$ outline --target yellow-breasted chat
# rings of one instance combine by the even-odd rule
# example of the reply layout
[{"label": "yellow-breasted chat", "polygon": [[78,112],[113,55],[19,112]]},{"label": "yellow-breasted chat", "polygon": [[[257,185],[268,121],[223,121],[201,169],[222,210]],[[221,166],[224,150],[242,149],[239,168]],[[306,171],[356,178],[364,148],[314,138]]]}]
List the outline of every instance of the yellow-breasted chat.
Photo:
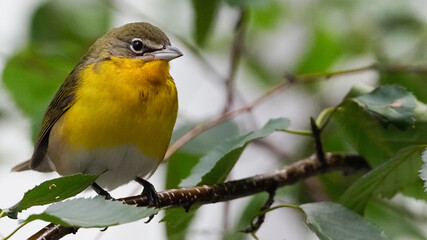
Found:
[{"label": "yellow-breasted chat", "polygon": [[40,132],[36,140],[32,158],[14,167],[12,171],[22,171],[31,169],[42,172],[56,171],[63,176],[77,173],[100,174],[99,178],[92,185],[96,192],[109,196],[103,188],[110,190],[134,180],[144,185],[144,191],[152,185],[141,178],[151,175],[163,159],[168,146],[177,115],[178,106],[177,91],[173,80],[169,73],[169,61],[183,55],[181,51],[171,45],[167,36],[158,28],[148,23],[140,22],[125,25],[114,29],[97,40],[68,76],[52,100],[45,113]]}]

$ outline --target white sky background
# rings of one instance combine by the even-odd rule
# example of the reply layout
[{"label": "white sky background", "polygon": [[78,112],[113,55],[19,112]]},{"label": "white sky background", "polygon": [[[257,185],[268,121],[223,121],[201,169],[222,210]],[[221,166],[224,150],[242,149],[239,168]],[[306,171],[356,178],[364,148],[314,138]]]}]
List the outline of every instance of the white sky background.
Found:
[{"label": "white sky background", "polygon": [[[172,44],[183,51],[184,56],[171,62],[171,74],[174,78],[179,92],[180,109],[178,123],[187,118],[196,121],[206,120],[222,111],[225,98],[225,93],[222,83],[215,79],[181,43],[168,34],[168,30],[184,31],[183,35],[189,35],[192,29],[181,26],[192,26],[191,1],[127,0],[120,0],[120,6],[116,6],[117,11],[112,25],[117,26],[136,21],[148,21],[164,30],[171,39]],[[6,112],[6,117],[0,119],[0,189],[1,193],[0,208],[8,207],[16,203],[22,196],[24,192],[37,184],[57,176],[56,174],[44,174],[36,172],[10,173],[10,168],[19,162],[29,158],[32,152],[32,143],[30,139],[30,123],[16,108],[0,84],[0,109]],[[277,95],[254,111],[254,122],[243,121],[241,116],[238,120],[246,131],[263,125],[271,118],[286,117],[291,119],[291,127],[295,129],[307,128],[310,115],[318,114],[312,109],[311,98],[296,89]],[[3,69],[5,59],[26,43],[29,24],[29,17],[42,0],[17,0],[11,1],[1,0],[0,5],[0,70]],[[285,209],[274,211],[268,214],[265,222],[257,234],[263,239],[277,239],[296,240],[317,239],[312,233],[307,233],[304,221],[299,213],[293,210]],[[110,228],[101,235],[99,229],[79,229],[77,236],[69,235],[62,239],[134,239],[139,235],[148,240],[166,239],[162,223],[158,223],[162,216],[156,216],[151,223],[145,224],[141,221]],[[284,23],[282,28],[265,39],[269,46],[277,46],[271,57],[273,62],[282,61],[289,64],[302,50],[301,45],[308,37],[303,27]],[[201,239],[212,240],[221,238],[223,204],[212,204],[201,207],[190,232],[191,239]],[[271,171],[278,167],[276,158],[258,147],[250,146],[243,154],[232,174],[235,179]],[[366,79],[367,84],[374,82],[377,74],[368,72],[357,76],[346,76],[346,81],[334,80],[326,87],[341,89],[340,91],[329,92],[331,104],[336,103],[353,83],[361,79]],[[240,70],[237,76],[237,88],[247,102],[262,94],[262,90],[255,86],[248,85],[244,79],[252,77]],[[220,17],[215,31],[232,33],[236,15],[232,9],[225,8],[219,13]],[[25,239],[48,224],[39,220],[22,228],[12,239]],[[283,150],[290,152],[300,139],[284,134],[275,134],[270,138],[272,142],[287,143]],[[215,64],[217,70],[225,76],[228,70],[227,55],[205,56]],[[0,221],[0,237],[4,237],[17,227],[16,222],[3,217]],[[163,190],[164,168],[160,167],[150,180],[158,190]],[[248,199],[240,199],[231,202],[231,223]],[[112,196],[127,196],[135,189],[136,183],[132,183],[112,192]],[[362,66],[371,63],[372,58],[366,57],[339,67],[339,69]],[[42,211],[42,207],[27,212],[34,213]],[[82,194],[86,196],[93,196],[92,192]],[[140,13],[148,17],[142,19]],[[423,15],[422,10],[427,8],[418,8]],[[410,1],[415,4],[420,1]]]}]

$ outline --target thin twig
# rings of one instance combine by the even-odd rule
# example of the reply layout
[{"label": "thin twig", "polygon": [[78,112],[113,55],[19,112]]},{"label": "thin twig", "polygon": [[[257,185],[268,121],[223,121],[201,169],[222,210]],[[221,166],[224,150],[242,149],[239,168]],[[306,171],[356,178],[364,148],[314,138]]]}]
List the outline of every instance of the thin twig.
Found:
[{"label": "thin twig", "polygon": [[[343,155],[339,154],[325,153],[325,163],[320,163],[315,154],[306,159],[298,161],[280,170],[274,172],[255,176],[243,179],[217,184],[178,189],[174,189],[158,192],[159,202],[159,207],[164,208],[173,208],[186,207],[227,201],[252,195],[265,191],[269,191],[274,187],[279,187],[293,184],[309,177],[328,172],[339,170],[347,173],[370,169],[369,165],[363,157],[352,155]],[[50,224],[28,239],[32,240],[57,240],[71,233],[75,233],[79,228],[65,227],[53,224]],[[121,201],[125,204],[140,206],[151,206],[147,195],[139,195],[116,200]]]},{"label": "thin twig", "polygon": [[328,79],[336,76],[354,74],[371,70],[377,70],[377,64],[373,64],[366,66],[347,70],[343,70],[331,72],[315,73],[299,75],[300,76],[295,76],[295,81],[302,83],[307,82],[316,81],[320,79]]},{"label": "thin twig", "polygon": [[404,72],[408,73],[427,74],[427,65],[415,65],[393,64],[381,64],[376,63],[362,67],[346,70],[332,72],[320,73],[316,73],[300,75],[295,77],[296,81],[300,83],[307,82],[316,81],[320,79],[328,79],[336,76],[354,74],[362,72],[373,71],[371,70],[390,73],[395,73]]},{"label": "thin twig", "polygon": [[379,71],[391,73],[396,73],[403,72],[410,73],[423,74],[427,74],[427,65],[413,65],[393,64],[374,64],[373,67],[373,69],[375,69]]},{"label": "thin twig", "polygon": [[291,86],[291,82],[285,81],[280,83],[252,102],[237,109],[236,110],[232,110],[222,114],[218,117],[204,123],[198,125],[185,134],[170,146],[166,154],[164,160],[168,159],[171,155],[186,143],[201,133],[217,125],[222,123],[243,113],[249,112],[255,107],[276,93]]},{"label": "thin twig", "polygon": [[225,82],[227,94],[227,99],[225,107],[222,113],[228,112],[231,108],[234,98],[234,84],[237,71],[240,62],[241,56],[245,46],[245,35],[247,24],[247,10],[241,7],[240,11],[240,15],[236,23],[235,27],[235,31],[230,57],[230,66],[228,74]]},{"label": "thin twig", "polygon": [[353,69],[331,72],[307,74],[295,76],[288,74],[284,75],[286,80],[275,86],[261,96],[248,104],[234,110],[231,110],[222,114],[216,118],[196,126],[171,145],[166,154],[164,160],[168,159],[172,154],[189,141],[203,132],[213,127],[239,115],[246,112],[250,112],[255,107],[269,98],[273,95],[290,87],[294,83],[307,83],[339,76],[359,73],[373,70],[393,73],[400,72],[405,72],[421,74],[427,74],[427,66],[392,65],[371,64],[367,66]]}]

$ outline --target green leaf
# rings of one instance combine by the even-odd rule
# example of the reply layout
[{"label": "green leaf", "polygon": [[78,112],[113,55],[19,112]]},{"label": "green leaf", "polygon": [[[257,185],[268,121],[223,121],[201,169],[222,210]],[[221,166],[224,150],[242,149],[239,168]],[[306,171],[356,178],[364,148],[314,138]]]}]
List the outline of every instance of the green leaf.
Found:
[{"label": "green leaf", "polygon": [[409,91],[413,93],[417,98],[419,100],[423,102],[427,102],[427,94],[425,94],[427,91],[427,86],[425,83],[425,74],[415,74],[408,72],[399,73],[395,72],[390,73],[382,71],[380,71],[379,74],[381,84],[398,84],[404,87]]},{"label": "green leaf", "polygon": [[342,47],[336,36],[328,30],[324,29],[315,29],[313,34],[313,41],[312,45],[307,47],[308,51],[305,55],[298,67],[298,73],[322,72],[328,69],[335,61],[341,54]]},{"label": "green leaf", "polygon": [[424,183],[425,183],[421,178],[417,178],[414,182],[408,185],[403,187],[400,191],[403,195],[413,198],[417,200],[422,200],[427,201],[427,195],[425,191]]},{"label": "green leaf", "polygon": [[[323,185],[323,189],[322,187],[323,192],[327,194],[327,195],[331,201],[338,201],[339,199],[344,193],[356,180],[362,176],[362,174],[360,173],[344,174],[341,172],[330,172],[328,173],[322,174],[318,176],[318,178],[321,182]],[[309,187],[306,191],[311,191]],[[310,199],[311,202],[314,199]]]},{"label": "green leaf", "polygon": [[7,210],[0,209],[0,218],[8,216]]},{"label": "green leaf", "polygon": [[196,212],[201,206],[194,206],[187,212],[184,208],[168,209],[166,212],[165,217],[160,221],[165,223],[167,232],[168,240],[178,240],[185,239],[188,232],[188,229],[191,223],[194,218]]},{"label": "green leaf", "polygon": [[341,196],[340,201],[341,204],[355,211],[360,213],[364,210],[367,203],[371,197],[379,195],[383,197],[390,198],[405,186],[415,183],[417,181],[418,173],[422,163],[421,159],[421,152],[426,146],[412,146],[401,150],[392,158],[366,174],[360,178]]},{"label": "green leaf", "polygon": [[372,87],[359,84],[353,87],[347,95],[346,99],[333,116],[334,123],[339,127],[337,131],[341,135],[341,139],[345,139],[350,146],[359,154],[366,158],[372,167],[375,167],[386,161],[396,154],[401,149],[409,146],[427,143],[427,116],[427,106],[423,103],[417,101],[414,111],[415,122],[414,126],[403,131],[391,125],[386,129],[366,111],[351,99],[368,94],[373,91]]},{"label": "green leaf", "polygon": [[[177,152],[182,152],[194,154],[201,156],[207,153],[213,146],[218,144],[222,142],[226,138],[230,138],[235,136],[239,134],[239,129],[235,122],[227,121],[204,132],[194,138],[180,148]],[[174,142],[196,126],[198,124],[188,124],[181,127],[174,131],[171,142]],[[174,186],[177,187],[178,185]]]},{"label": "green leaf", "polygon": [[21,201],[12,207],[8,211],[8,215],[16,217],[18,212],[22,212],[22,211],[34,206],[39,206],[49,204],[55,202],[61,201],[74,196],[81,192],[91,185],[95,181],[98,176],[95,175],[77,174],[75,175],[62,177],[46,181],[37,186],[30,190],[25,193]]},{"label": "green leaf", "polygon": [[194,19],[194,35],[196,42],[199,46],[204,46],[211,30],[214,25],[214,21],[221,2],[222,1],[216,0],[212,0],[208,1],[202,0],[192,0],[193,7],[195,16]]},{"label": "green leaf", "polygon": [[274,1],[266,1],[262,1],[264,6],[259,6],[250,8],[250,14],[251,18],[250,20],[253,26],[261,29],[262,30],[272,30],[279,25],[282,21],[285,14],[284,4],[282,2]]},{"label": "green leaf", "polygon": [[423,227],[424,223],[415,217],[413,217],[413,213],[408,209],[406,207],[402,207],[398,205],[395,206],[392,202],[385,200],[378,199],[374,199],[368,203],[364,214],[366,219],[380,227],[389,238],[398,240],[399,239],[424,240],[427,238],[423,232]]},{"label": "green leaf", "polygon": [[36,129],[40,129],[43,114],[51,99],[54,94],[73,67],[73,63],[68,59],[63,56],[51,55],[47,55],[39,50],[39,45],[32,44],[11,58],[7,63],[3,72],[3,81],[4,85],[17,105],[31,120],[34,137],[37,133]]},{"label": "green leaf", "polygon": [[269,2],[271,2],[271,0],[265,0],[261,1],[257,0],[225,0],[230,6],[239,7],[253,7],[257,6],[257,7],[265,4]]},{"label": "green leaf", "polygon": [[243,233],[242,231],[250,227],[253,219],[260,213],[260,210],[264,205],[268,198],[268,194],[264,192],[265,193],[260,193],[253,196],[249,202],[241,210],[240,214],[234,227],[225,235],[224,240],[242,240],[246,239],[247,233]]},{"label": "green leaf", "polygon": [[[166,186],[167,189],[176,188],[178,187],[180,181],[184,178],[190,175],[191,171],[202,156],[211,150],[213,146],[220,144],[225,139],[234,137],[239,134],[238,128],[236,124],[232,122],[226,122],[204,132],[193,139],[186,144],[169,158],[168,162]],[[195,126],[183,126],[174,132],[173,137],[175,141]]]},{"label": "green leaf", "polygon": [[56,91],[93,42],[103,34],[107,32],[110,19],[110,9],[104,4],[96,0],[78,1],[57,0],[44,3],[34,14],[31,25],[30,42],[7,62],[4,69],[2,80],[10,95],[17,105],[31,120],[33,138],[37,135],[44,112]]},{"label": "green leaf", "polygon": [[[69,54],[78,54],[78,58],[82,57],[81,50],[86,51],[89,44],[107,32],[110,26],[111,14],[111,10],[108,5],[100,1],[94,0],[76,0],[72,1],[64,0],[50,0],[41,5],[34,14],[31,24],[31,41],[41,44],[46,51],[56,51],[61,52],[65,51]],[[70,44],[77,48],[81,47],[85,47],[86,49],[79,49],[76,53],[68,52]],[[55,46],[50,46],[51,42],[56,45],[60,44],[65,48],[55,49]]]},{"label": "green leaf", "polygon": [[392,124],[402,130],[405,130],[414,125],[415,120],[414,117],[414,110],[416,106],[416,99],[413,94],[408,92],[402,87],[398,85],[385,85],[377,88],[373,91],[371,93],[354,98],[353,100],[370,113],[375,118],[379,120],[382,125],[386,126]]},{"label": "green leaf", "polygon": [[420,177],[424,182],[424,191],[427,192],[427,149],[425,149],[422,154],[422,159],[423,163],[422,167],[420,171]]},{"label": "green leaf", "polygon": [[124,204],[119,201],[106,200],[102,197],[98,196],[97,197],[88,199],[86,198],[81,198],[68,200],[50,205],[43,213],[31,215],[24,221],[32,221],[38,219],[66,226],[70,226],[88,228],[96,228],[105,227],[127,223],[139,220],[157,213],[160,209],[133,206]]},{"label": "green leaf", "polygon": [[288,127],[290,122],[288,119],[279,118],[271,120],[261,129],[251,132],[247,134],[228,139],[218,145],[204,156],[199,162],[192,170],[191,175],[182,181],[181,180],[180,186],[193,186],[199,184],[202,180],[202,178],[208,174],[216,165],[222,158],[227,157],[239,155],[244,149],[248,142],[261,138],[265,137],[269,135],[273,132],[279,130],[284,129]]},{"label": "green leaf", "polygon": [[361,240],[372,239],[380,240],[382,239],[387,239],[380,229],[369,222],[361,216],[336,203],[324,202],[319,203],[310,203],[301,205],[300,207],[305,213],[307,217],[307,226],[318,236],[320,240],[338,240],[342,239],[351,240]]},{"label": "green leaf", "polygon": [[[167,168],[166,189],[177,188],[180,181],[187,176],[190,175],[191,169],[196,165],[200,158],[214,146],[220,143],[227,138],[233,137],[239,134],[238,128],[236,124],[232,122],[226,122],[204,132],[196,137],[186,144],[169,158]],[[186,235],[189,227],[192,221],[198,206],[193,206],[188,213],[183,209],[166,209],[163,221],[165,222],[166,232],[169,240],[175,240],[186,239]],[[174,131],[172,143],[174,141],[194,127],[194,125],[189,125],[187,126],[183,126]]]},{"label": "green leaf", "polygon": [[234,166],[240,157],[246,145],[245,146],[238,148],[235,149],[225,155],[219,159],[219,160],[213,168],[207,173],[202,178],[198,185],[211,184],[224,182]]}]

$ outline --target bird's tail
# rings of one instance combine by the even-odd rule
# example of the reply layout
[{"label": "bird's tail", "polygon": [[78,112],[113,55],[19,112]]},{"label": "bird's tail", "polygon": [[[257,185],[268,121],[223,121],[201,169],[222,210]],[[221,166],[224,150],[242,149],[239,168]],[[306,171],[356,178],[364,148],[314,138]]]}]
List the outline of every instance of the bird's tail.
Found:
[{"label": "bird's tail", "polygon": [[31,169],[30,166],[30,164],[31,160],[26,160],[28,161],[25,161],[15,166],[11,169],[11,171],[18,172],[29,170]]}]

